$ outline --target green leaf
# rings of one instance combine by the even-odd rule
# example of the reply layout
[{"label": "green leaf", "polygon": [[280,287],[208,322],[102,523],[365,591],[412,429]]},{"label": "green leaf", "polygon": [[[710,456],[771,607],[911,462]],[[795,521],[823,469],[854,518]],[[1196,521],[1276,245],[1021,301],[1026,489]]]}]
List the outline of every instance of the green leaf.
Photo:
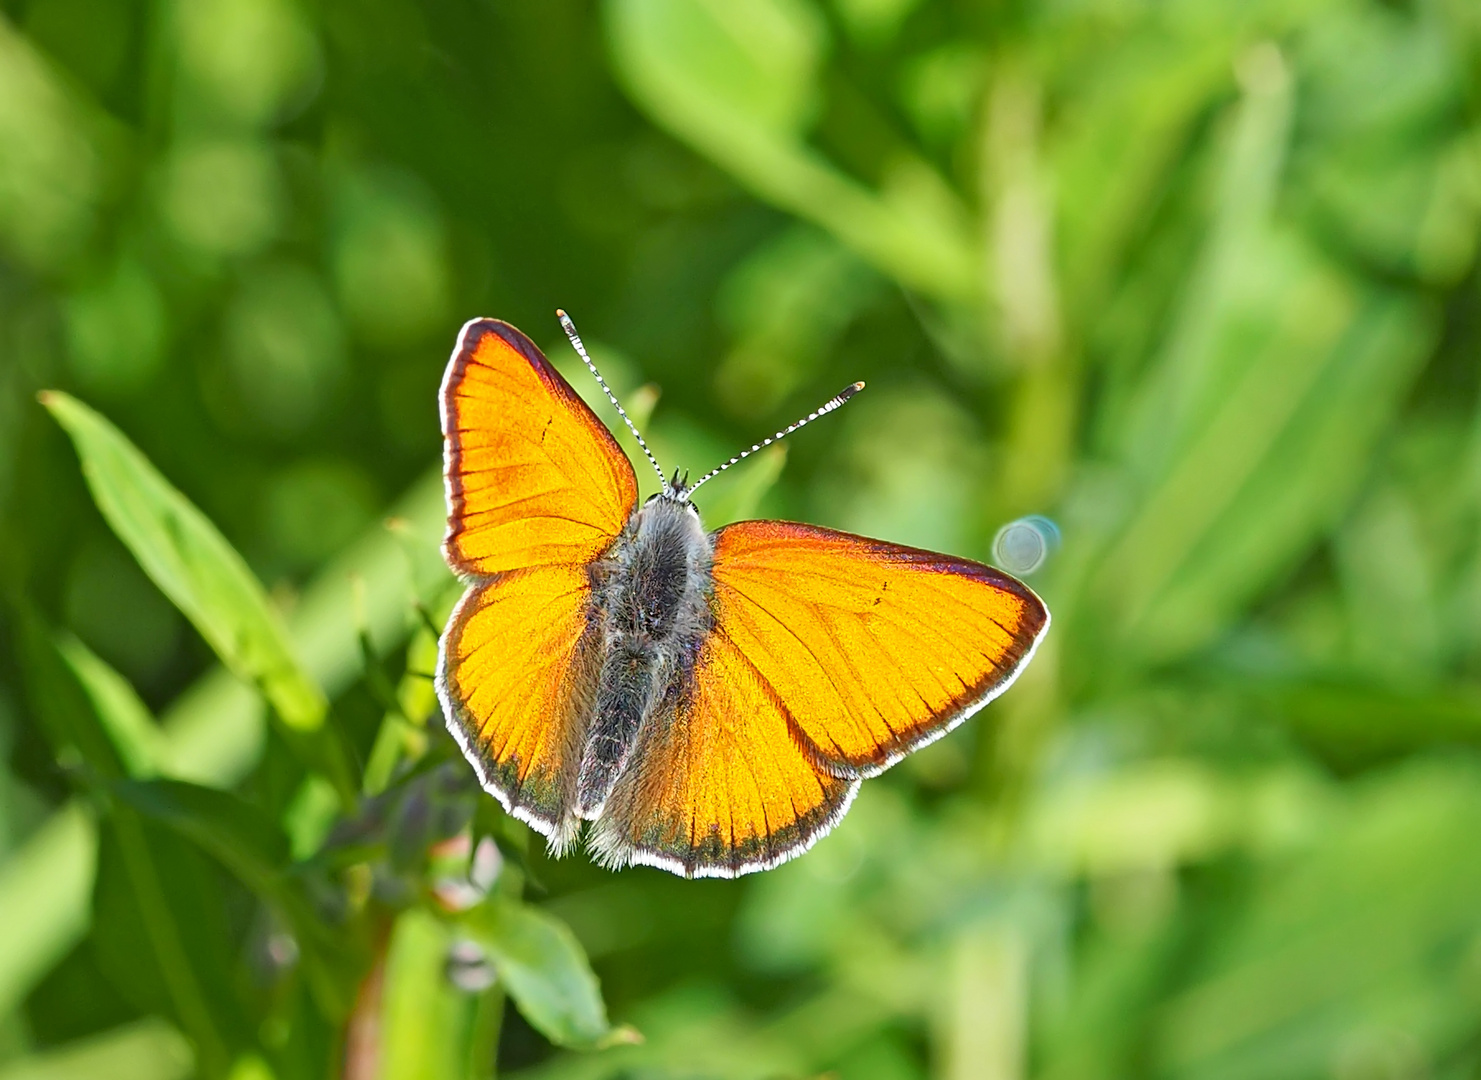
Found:
[{"label": "green leaf", "polygon": [[147,817],[174,829],[220,860],[249,886],[271,886],[289,861],[289,841],[275,823],[252,804],[230,793],[177,780],[122,781],[112,789],[122,800]]},{"label": "green leaf", "polygon": [[539,909],[502,897],[494,897],[468,914],[461,923],[462,929],[489,953],[504,986],[530,1024],[557,1045],[587,1049],[595,1049],[641,1040],[637,1032],[628,1026],[613,1027],[609,1024],[598,984],[581,947],[566,924]]},{"label": "green leaf", "polygon": [[1194,968],[1188,988],[1158,1009],[1151,1063],[1158,1076],[1244,1078],[1319,1075],[1376,1032],[1402,1031],[1418,1053],[1440,1060],[1464,1047],[1474,1029],[1474,976],[1467,944],[1475,939],[1481,907],[1481,864],[1464,856],[1481,824],[1481,779],[1472,762],[1416,762],[1355,787],[1351,811],[1297,862],[1264,876],[1251,896],[1219,924]]},{"label": "green leaf", "polygon": [[283,815],[282,821],[290,841],[293,858],[300,860],[310,858],[321,846],[337,819],[340,806],[335,790],[321,777],[312,774],[305,777]]},{"label": "green leaf", "polygon": [[40,400],[72,438],[94,499],[108,522],[153,581],[191,621],[225,664],[241,678],[260,687],[286,726],[302,733],[321,728],[328,708],[324,694],[299,663],[283,625],[251,571],[213,524],[157,471],[135,446],[101,415],[63,392],[47,391]]},{"label": "green leaf", "polygon": [[55,756],[73,767],[81,765],[93,779],[113,779],[123,774],[122,762],[80,679],[62,656],[55,637],[37,614],[23,604],[15,612],[24,665],[27,692],[40,729],[50,742]]},{"label": "green leaf", "polygon": [[229,984],[234,951],[229,939],[220,878],[197,852],[168,831],[154,828],[129,806],[114,804],[101,836],[98,873],[93,900],[93,955],[99,967],[119,993],[140,1010],[169,1016],[193,1043],[203,1078],[222,1077],[234,1051],[248,1038]]},{"label": "green leaf", "polygon": [[[409,550],[379,524],[316,578],[296,608],[291,622],[309,668],[332,692],[345,688],[359,675],[359,652],[348,582],[356,575],[366,581],[367,615],[381,649],[391,648],[406,631],[406,596],[411,593],[434,605],[449,592],[450,575],[436,545],[445,510],[440,467],[411,487],[394,511],[432,539]],[[0,870],[0,909],[13,917],[6,950],[0,950],[0,1010],[19,1002],[51,967],[83,938],[88,928],[97,832],[78,802],[56,813]],[[219,667],[184,692],[163,716],[176,775],[228,787],[252,769],[263,749],[261,701],[254,691]]]},{"label": "green leaf", "polygon": [[[1144,655],[1168,659],[1209,642],[1269,582],[1285,571],[1338,519],[1367,473],[1373,448],[1395,413],[1435,336],[1437,311],[1393,292],[1356,292],[1350,283],[1312,266],[1292,279],[1284,316],[1269,340],[1250,350],[1245,373],[1150,496],[1103,568],[1103,586],[1120,593],[1125,604],[1123,634]],[[1282,260],[1274,250],[1264,262],[1272,277]],[[1236,330],[1221,342],[1230,349],[1240,347]]]},{"label": "green leaf", "polygon": [[854,180],[803,142],[802,134],[818,95],[817,74],[826,38],[815,9],[799,0],[610,0],[604,8],[613,63],[633,100],[663,127],[731,173],[758,196],[830,231],[845,245],[906,286],[941,300],[972,301],[980,294],[979,263],[969,216],[943,179],[927,163],[902,153],[878,193]]},{"label": "green leaf", "polygon": [[65,955],[85,933],[90,919],[89,903],[95,874],[98,833],[94,816],[86,802],[77,797],[47,819],[0,868],[0,907],[10,931],[0,936],[0,1015],[18,1006],[38,979]]},{"label": "green leaf", "polygon": [[192,1049],[176,1029],[158,1019],[147,1019],[72,1042],[0,1067],[0,1080],[93,1080],[99,1076],[111,1080],[184,1080],[194,1074]]},{"label": "green leaf", "polygon": [[135,778],[146,778],[168,771],[169,749],[164,734],[130,683],[74,636],[64,635],[58,642],[58,649],[83,687],[127,774]]}]

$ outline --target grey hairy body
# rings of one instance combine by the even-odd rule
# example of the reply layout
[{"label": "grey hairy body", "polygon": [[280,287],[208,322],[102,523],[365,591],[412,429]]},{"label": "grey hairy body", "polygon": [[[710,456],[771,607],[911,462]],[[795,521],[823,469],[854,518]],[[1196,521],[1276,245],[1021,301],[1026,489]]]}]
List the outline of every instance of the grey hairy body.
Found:
[{"label": "grey hairy body", "polygon": [[597,680],[592,713],[577,773],[574,818],[589,820],[598,818],[640,739],[654,734],[646,729],[662,722],[685,692],[701,647],[712,625],[712,544],[693,505],[659,496],[637,511],[607,553],[592,566],[591,633],[597,637],[604,658]]}]

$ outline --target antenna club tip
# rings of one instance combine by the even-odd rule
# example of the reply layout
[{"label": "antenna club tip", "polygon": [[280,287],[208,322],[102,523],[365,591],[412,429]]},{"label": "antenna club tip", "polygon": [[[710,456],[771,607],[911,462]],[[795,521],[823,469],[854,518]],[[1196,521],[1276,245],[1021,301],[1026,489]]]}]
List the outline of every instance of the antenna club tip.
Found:
[{"label": "antenna club tip", "polygon": [[846,401],[865,387],[864,381],[857,381],[840,392],[837,397],[840,404]]},{"label": "antenna club tip", "polygon": [[568,313],[563,309],[557,308],[555,312],[559,320],[563,323],[569,322],[570,320]]}]

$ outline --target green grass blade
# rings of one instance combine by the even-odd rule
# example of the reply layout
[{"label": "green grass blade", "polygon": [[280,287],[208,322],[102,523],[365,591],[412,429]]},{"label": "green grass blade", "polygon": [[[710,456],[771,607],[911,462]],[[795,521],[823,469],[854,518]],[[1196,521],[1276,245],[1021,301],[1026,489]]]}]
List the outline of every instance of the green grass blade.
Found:
[{"label": "green grass blade", "polygon": [[331,927],[315,908],[302,879],[290,872],[289,840],[280,827],[253,804],[233,794],[208,787],[175,781],[124,781],[113,786],[113,794],[134,813],[174,831],[221,864],[279,914],[291,929],[303,953],[303,962],[311,987],[327,1014],[340,1017],[348,1012],[353,991],[366,965],[366,952],[357,936],[359,924],[349,923]]},{"label": "green grass blade", "polygon": [[[0,869],[0,908],[9,919],[5,945],[0,951],[0,1011],[14,1007],[86,933],[91,917],[89,904],[96,864],[97,830],[83,804],[75,801],[56,813]],[[380,525],[324,570],[305,593],[290,622],[309,670],[333,692],[347,686],[358,674],[359,650],[349,599],[351,577],[356,574],[366,583],[367,615],[375,640],[383,650],[392,647],[407,631],[406,596],[420,595],[431,604],[451,580],[433,539],[417,551],[422,561],[409,560],[407,549]],[[253,690],[219,667],[192,686],[163,716],[173,775],[222,786],[234,785],[250,770],[263,749],[261,702]],[[419,533],[439,536],[444,508],[440,468],[413,487],[394,509]]]},{"label": "green grass blade", "polygon": [[481,997],[498,992],[489,988],[474,994],[459,989],[447,977],[449,954],[454,938],[447,925],[423,909],[409,909],[396,919],[387,952],[382,1002],[379,1075],[414,1080],[454,1080],[464,1075],[464,1063],[469,1056],[468,1041],[476,1029]]}]

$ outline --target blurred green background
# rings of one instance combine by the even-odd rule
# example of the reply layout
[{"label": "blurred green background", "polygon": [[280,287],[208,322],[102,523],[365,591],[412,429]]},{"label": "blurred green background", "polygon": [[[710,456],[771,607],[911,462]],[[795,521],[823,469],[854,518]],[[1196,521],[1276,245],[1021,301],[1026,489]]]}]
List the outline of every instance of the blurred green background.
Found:
[{"label": "blurred green background", "polygon": [[[0,1080],[371,1077],[678,1078],[1455,1078],[1481,1075],[1481,12],[1474,0],[193,0],[0,0]],[[871,388],[847,409],[714,483],[701,501],[711,527],[745,514],[790,517],[985,559],[999,525],[1034,512],[1059,522],[1063,548],[1032,580],[1055,614],[1050,636],[1019,685],[969,724],[869,783],[836,833],[784,868],[730,883],[556,861],[468,785],[430,697],[431,633],[457,591],[441,564],[437,385],[459,324],[489,314],[522,326],[590,394],[552,315],[567,307],[667,466],[703,470],[862,377]]]}]

